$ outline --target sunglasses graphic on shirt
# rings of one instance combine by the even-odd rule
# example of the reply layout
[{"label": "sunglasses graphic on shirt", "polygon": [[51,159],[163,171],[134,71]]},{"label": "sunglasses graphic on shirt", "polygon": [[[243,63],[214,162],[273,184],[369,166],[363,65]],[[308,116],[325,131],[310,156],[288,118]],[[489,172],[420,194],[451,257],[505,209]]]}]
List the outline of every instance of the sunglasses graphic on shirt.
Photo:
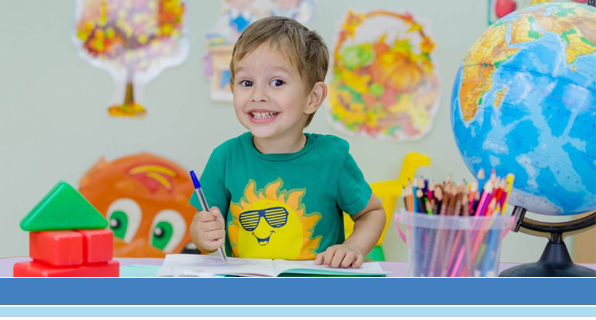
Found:
[{"label": "sunglasses graphic on shirt", "polygon": [[239,216],[239,220],[242,227],[247,231],[254,231],[258,226],[261,220],[262,216],[270,226],[274,228],[278,228],[282,227],[287,223],[288,211],[283,207],[273,207],[265,209],[258,210],[254,210],[242,212]]}]

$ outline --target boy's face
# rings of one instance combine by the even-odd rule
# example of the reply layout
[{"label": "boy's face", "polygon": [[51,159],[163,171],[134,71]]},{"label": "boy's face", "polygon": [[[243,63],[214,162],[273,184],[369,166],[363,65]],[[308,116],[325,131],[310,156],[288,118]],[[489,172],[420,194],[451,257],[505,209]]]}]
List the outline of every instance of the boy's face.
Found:
[{"label": "boy's face", "polygon": [[302,134],[308,116],[317,110],[313,103],[309,103],[309,94],[296,66],[278,50],[273,49],[268,45],[262,45],[248,54],[235,64],[235,79],[233,85],[233,101],[236,115],[242,125],[248,129],[256,138],[267,139],[282,139]]}]

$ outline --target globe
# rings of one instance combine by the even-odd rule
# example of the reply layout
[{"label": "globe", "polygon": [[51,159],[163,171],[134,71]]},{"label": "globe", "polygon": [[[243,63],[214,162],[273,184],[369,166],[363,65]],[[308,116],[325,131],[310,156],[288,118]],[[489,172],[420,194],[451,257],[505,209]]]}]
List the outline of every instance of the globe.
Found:
[{"label": "globe", "polygon": [[489,173],[494,168],[499,177],[511,173],[516,175],[509,203],[536,213],[548,215],[570,215],[593,211],[596,206],[596,8],[577,3],[549,3],[533,6],[507,15],[488,28],[468,51],[457,73],[452,92],[451,109],[452,127],[457,145],[465,163],[474,175],[481,169]]}]

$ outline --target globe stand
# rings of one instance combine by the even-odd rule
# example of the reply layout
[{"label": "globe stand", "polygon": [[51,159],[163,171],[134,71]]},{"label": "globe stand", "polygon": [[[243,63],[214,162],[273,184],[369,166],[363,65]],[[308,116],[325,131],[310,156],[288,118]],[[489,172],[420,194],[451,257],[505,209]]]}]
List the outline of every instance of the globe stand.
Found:
[{"label": "globe stand", "polygon": [[517,232],[521,232],[532,235],[546,237],[549,241],[539,261],[535,263],[524,264],[506,270],[500,273],[499,277],[596,277],[596,272],[595,270],[574,264],[570,256],[564,241],[565,237],[586,231],[596,225],[596,211],[590,215],[574,221],[561,223],[549,223],[541,222],[525,218],[526,209],[516,206],[513,211],[515,218],[512,231]]}]

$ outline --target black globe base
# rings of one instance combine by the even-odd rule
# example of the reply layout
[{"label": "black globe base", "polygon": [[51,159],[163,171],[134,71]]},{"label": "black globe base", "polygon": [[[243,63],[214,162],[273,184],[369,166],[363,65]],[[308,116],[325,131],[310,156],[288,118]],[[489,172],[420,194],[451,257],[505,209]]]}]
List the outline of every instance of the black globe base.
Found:
[{"label": "black globe base", "polygon": [[596,270],[574,264],[571,258],[564,242],[556,242],[549,241],[539,261],[535,263],[524,264],[505,270],[499,274],[499,277],[596,277]]}]

